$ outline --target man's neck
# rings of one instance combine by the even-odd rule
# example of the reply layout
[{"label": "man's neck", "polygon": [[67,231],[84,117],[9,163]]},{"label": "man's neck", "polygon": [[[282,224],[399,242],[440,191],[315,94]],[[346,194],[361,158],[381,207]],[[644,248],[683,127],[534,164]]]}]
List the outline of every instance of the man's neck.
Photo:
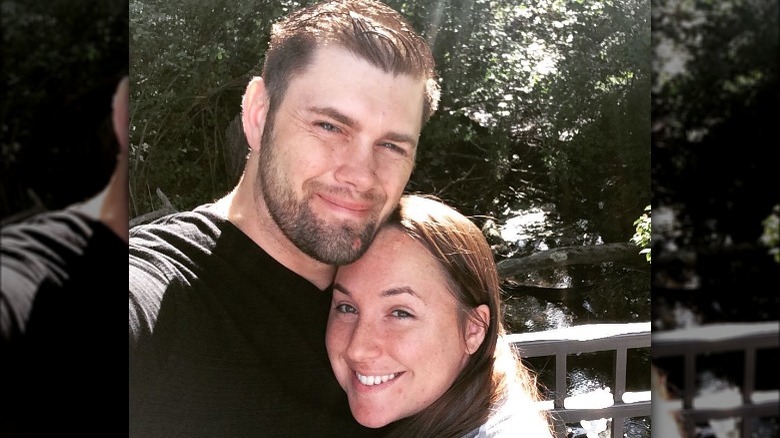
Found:
[{"label": "man's neck", "polygon": [[273,258],[286,267],[309,281],[322,290],[330,286],[335,275],[336,266],[325,264],[314,259],[304,253],[291,242],[281,230],[269,213],[261,194],[255,195],[255,186],[245,173],[239,183],[233,191],[215,203],[215,208]]}]

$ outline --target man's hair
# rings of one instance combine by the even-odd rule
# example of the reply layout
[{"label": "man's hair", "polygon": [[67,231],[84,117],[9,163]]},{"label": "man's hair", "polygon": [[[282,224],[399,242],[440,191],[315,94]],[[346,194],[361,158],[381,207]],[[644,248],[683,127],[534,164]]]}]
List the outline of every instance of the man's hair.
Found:
[{"label": "man's hair", "polygon": [[400,13],[380,2],[371,0],[328,0],[294,11],[273,25],[270,44],[265,56],[262,75],[270,98],[268,118],[272,120],[292,78],[306,69],[312,60],[316,49],[327,43],[337,44],[385,72],[422,78],[426,81],[422,124],[426,123],[438,107],[440,91],[435,72],[435,63],[429,46]]}]

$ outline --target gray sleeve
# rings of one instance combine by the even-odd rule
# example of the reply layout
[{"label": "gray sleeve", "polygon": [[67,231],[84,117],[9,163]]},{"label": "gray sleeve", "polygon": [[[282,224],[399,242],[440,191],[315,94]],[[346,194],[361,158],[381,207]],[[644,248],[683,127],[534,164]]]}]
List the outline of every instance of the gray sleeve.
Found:
[{"label": "gray sleeve", "polygon": [[144,246],[131,235],[130,246],[128,279],[129,297],[129,344],[131,357],[133,352],[144,339],[150,337],[155,325],[165,291],[170,283],[170,278],[165,273],[165,260],[161,257],[157,256],[154,251]]},{"label": "gray sleeve", "polygon": [[93,234],[97,222],[74,211],[64,210],[38,214],[24,221],[4,226],[0,240],[0,342],[5,342],[24,333],[37,295],[43,285],[63,286],[80,263]]}]

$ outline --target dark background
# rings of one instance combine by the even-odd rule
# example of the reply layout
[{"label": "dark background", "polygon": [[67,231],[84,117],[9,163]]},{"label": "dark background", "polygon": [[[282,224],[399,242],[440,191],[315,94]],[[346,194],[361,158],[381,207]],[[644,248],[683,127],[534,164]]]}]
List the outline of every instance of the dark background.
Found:
[{"label": "dark background", "polygon": [[778,5],[776,0],[721,3],[693,2],[686,7],[673,8],[660,1],[653,4],[653,45],[655,49],[652,102],[653,284],[654,317],[659,329],[676,327],[667,312],[679,301],[694,310],[702,323],[730,321],[762,321],[779,319],[776,287],[780,278],[780,264],[768,254],[769,248],[759,240],[764,231],[762,222],[780,202],[778,186],[778,136],[776,128],[780,101],[778,90],[778,71],[780,64]]},{"label": "dark background", "polygon": [[13,219],[14,214],[25,216],[32,212],[57,209],[85,199],[103,189],[113,169],[117,146],[110,122],[112,96],[121,77],[128,74],[128,3],[121,0],[86,0],[75,2],[65,0],[33,1],[2,0],[0,35],[2,39],[0,46],[0,101],[2,132],[0,143],[2,155],[2,189],[0,193],[0,217],[5,222]]},{"label": "dark background", "polygon": [[[778,72],[780,65],[779,12],[777,0],[714,2],[653,2],[652,34],[654,47],[651,140],[653,229],[652,240],[652,312],[654,332],[714,323],[780,321],[777,290],[780,283],[780,263],[769,252],[772,247],[777,251],[778,241],[768,245],[760,239],[767,231],[764,222],[780,202],[777,156],[778,142],[777,126],[780,103]],[[717,385],[742,385],[744,359],[742,352],[700,355],[695,369],[699,388]],[[758,352],[755,390],[777,390],[779,361],[777,348]],[[653,360],[668,380],[673,395],[683,386],[683,366],[678,357]],[[778,436],[778,416],[760,421],[758,436]],[[706,425],[699,425],[699,436],[710,436]]]}]

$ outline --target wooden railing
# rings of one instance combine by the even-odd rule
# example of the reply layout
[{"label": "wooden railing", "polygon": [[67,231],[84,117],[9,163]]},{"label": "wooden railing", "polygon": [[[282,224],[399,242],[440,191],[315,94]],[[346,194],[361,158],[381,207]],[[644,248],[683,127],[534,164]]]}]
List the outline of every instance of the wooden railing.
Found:
[{"label": "wooden railing", "polygon": [[[553,420],[556,437],[563,438],[567,436],[567,424],[574,423],[584,420],[612,419],[610,427],[611,437],[623,437],[625,418],[651,416],[650,387],[646,392],[626,393],[627,359],[627,350],[638,348],[649,348],[651,343],[651,326],[649,321],[643,323],[583,325],[545,331],[509,335],[509,341],[515,344],[524,358],[551,356],[555,356],[555,374],[553,390],[554,398],[545,403],[545,408],[549,409]],[[615,351],[614,378],[612,389],[612,398],[606,406],[583,408],[566,407],[573,398],[567,398],[567,356],[604,351]],[[650,369],[648,364],[647,374],[649,382]]]},{"label": "wooden railing", "polygon": [[[686,436],[695,436],[696,424],[706,423],[712,420],[736,419],[741,421],[738,427],[741,437],[750,437],[756,424],[753,420],[762,417],[776,417],[780,415],[780,405],[777,388],[756,392],[757,351],[767,349],[777,349],[780,344],[780,321],[745,323],[711,324],[687,329],[679,329],[654,333],[652,337],[652,359],[679,357],[683,358],[683,380],[680,399],[664,400],[657,400],[659,411],[676,413],[681,420]],[[743,352],[743,373],[741,386],[737,392],[724,391],[707,395],[701,395],[697,383],[697,359],[705,355],[713,355],[733,352]]]}]

